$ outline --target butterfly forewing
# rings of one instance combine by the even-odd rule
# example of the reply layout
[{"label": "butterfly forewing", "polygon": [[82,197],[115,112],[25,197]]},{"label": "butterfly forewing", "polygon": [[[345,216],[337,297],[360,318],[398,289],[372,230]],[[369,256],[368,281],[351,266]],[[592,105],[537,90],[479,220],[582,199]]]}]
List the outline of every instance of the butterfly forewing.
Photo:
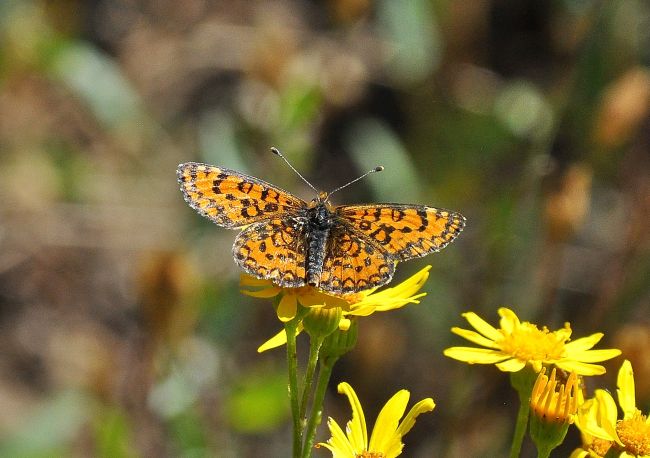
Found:
[{"label": "butterfly forewing", "polygon": [[378,244],[397,260],[402,261],[423,256],[442,249],[457,237],[464,227],[466,219],[458,213],[426,206],[399,204],[376,204],[372,205],[341,206],[336,208],[337,215]]},{"label": "butterfly forewing", "polygon": [[224,168],[198,163],[190,162],[179,165],[177,172],[178,179],[186,202],[199,213],[221,226],[228,228],[236,228],[284,214],[291,215],[306,207],[306,203],[300,199],[281,189],[252,176]]}]

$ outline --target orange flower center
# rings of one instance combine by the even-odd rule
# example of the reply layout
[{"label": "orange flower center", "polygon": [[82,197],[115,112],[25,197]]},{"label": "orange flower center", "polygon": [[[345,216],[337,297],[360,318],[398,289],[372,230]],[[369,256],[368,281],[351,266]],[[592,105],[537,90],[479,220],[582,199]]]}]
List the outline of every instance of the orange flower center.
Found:
[{"label": "orange flower center", "polygon": [[380,452],[373,452],[365,451],[365,449],[362,453],[358,454],[356,454],[356,458],[385,458],[385,457],[384,453]]},{"label": "orange flower center", "polygon": [[564,354],[564,340],[560,340],[556,334],[551,332],[546,327],[541,330],[531,323],[523,322],[509,334],[505,335],[499,343],[501,350],[522,361],[547,361],[561,359]]},{"label": "orange flower center", "polygon": [[650,424],[646,424],[646,418],[639,411],[631,418],[621,420],[617,423],[616,430],[617,434],[621,441],[625,446],[625,451],[637,456],[646,456],[650,455]]},{"label": "orange flower center", "polygon": [[612,446],[612,442],[610,441],[598,438],[593,438],[591,443],[588,448],[588,450],[601,457],[604,457]]}]

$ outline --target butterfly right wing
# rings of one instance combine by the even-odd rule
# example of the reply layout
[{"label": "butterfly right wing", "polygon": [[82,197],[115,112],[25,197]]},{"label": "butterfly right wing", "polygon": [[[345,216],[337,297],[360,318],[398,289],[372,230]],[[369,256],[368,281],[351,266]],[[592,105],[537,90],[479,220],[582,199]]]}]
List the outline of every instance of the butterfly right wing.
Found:
[{"label": "butterfly right wing", "polygon": [[299,217],[288,217],[286,218],[275,218],[253,224],[246,228],[236,237],[233,247],[233,253],[235,261],[245,272],[257,278],[270,280],[277,285],[288,288],[297,288],[305,285],[306,269],[305,270],[306,252],[305,241],[306,219]]},{"label": "butterfly right wing", "polygon": [[187,203],[200,214],[220,226],[231,229],[237,228],[285,214],[295,214],[306,207],[306,203],[288,192],[259,179],[230,169],[192,162],[178,165],[177,175],[181,190]]},{"label": "butterfly right wing", "polygon": [[426,206],[402,204],[371,204],[363,205],[340,206],[336,208],[336,214],[347,222],[354,230],[362,233],[383,248],[397,260],[402,261],[423,256],[441,250],[455,239],[463,229],[465,225],[465,219],[461,214],[446,210]]}]

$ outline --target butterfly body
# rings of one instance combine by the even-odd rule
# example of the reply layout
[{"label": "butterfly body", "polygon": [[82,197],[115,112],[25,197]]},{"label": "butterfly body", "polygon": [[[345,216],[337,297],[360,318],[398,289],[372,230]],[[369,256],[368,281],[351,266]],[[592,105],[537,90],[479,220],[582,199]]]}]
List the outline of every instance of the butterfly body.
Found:
[{"label": "butterfly body", "polygon": [[441,249],[453,240],[464,227],[465,218],[457,213],[425,206],[402,204],[388,204],[332,206],[326,193],[320,193],[315,199],[308,203],[277,187],[257,178],[235,171],[210,165],[191,162],[179,165],[177,176],[185,199],[191,207],[220,226],[232,229],[242,229],[233,246],[233,256],[237,264],[246,272],[258,278],[268,279],[282,287],[313,286],[332,294],[343,295],[383,285],[391,280],[397,262],[419,257]]}]

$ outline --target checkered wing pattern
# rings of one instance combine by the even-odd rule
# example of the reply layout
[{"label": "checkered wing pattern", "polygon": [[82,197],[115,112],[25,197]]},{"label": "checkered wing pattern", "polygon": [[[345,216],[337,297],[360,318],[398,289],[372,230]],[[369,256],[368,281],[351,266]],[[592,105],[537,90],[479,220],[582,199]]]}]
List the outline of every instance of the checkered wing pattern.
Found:
[{"label": "checkered wing pattern", "polygon": [[336,214],[357,230],[361,232],[381,247],[397,261],[402,261],[423,256],[441,250],[456,238],[465,226],[465,218],[458,213],[426,206],[398,204],[376,204],[370,205],[340,206],[336,208]]},{"label": "checkered wing pattern", "polygon": [[224,168],[192,162],[179,165],[177,175],[181,190],[187,203],[200,214],[222,227],[233,229],[281,215],[285,214],[290,215],[306,207],[306,203],[288,192],[257,178],[235,171]]}]

